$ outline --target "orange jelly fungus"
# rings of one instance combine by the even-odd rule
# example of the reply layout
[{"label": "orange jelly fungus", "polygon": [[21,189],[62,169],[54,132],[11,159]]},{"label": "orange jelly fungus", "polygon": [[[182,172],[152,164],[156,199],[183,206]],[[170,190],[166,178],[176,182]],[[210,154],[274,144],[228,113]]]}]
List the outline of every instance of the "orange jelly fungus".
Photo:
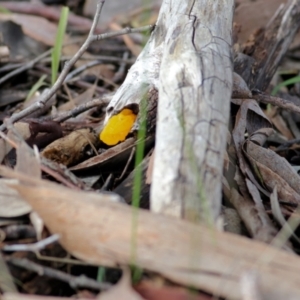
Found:
[{"label": "orange jelly fungus", "polygon": [[105,143],[105,144],[110,146],[115,145],[120,142],[125,140],[126,137],[130,131],[135,121],[137,116],[131,109],[125,108],[118,114],[111,117],[100,134],[100,140]]}]

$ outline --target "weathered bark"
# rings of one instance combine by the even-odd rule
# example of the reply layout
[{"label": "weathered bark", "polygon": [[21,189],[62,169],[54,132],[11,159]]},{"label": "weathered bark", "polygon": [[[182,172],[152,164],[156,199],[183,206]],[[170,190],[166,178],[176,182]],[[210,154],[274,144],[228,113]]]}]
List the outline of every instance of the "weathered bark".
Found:
[{"label": "weathered bark", "polygon": [[232,82],[231,35],[233,8],[234,0],[205,1],[201,0],[191,0],[181,1],[163,1],[159,15],[157,25],[143,51],[129,72],[125,81],[115,95],[108,107],[107,119],[112,115],[132,103],[140,103],[151,87],[159,90],[159,100],[156,145],[156,154],[152,185],[151,206],[152,210],[178,216],[198,219],[206,206],[205,213],[215,219],[219,215],[221,198],[221,178],[230,100]]},{"label": "weathered bark", "polygon": [[156,139],[156,152],[152,187],[151,204],[153,210],[187,218],[198,219],[204,213],[208,216],[215,218],[219,215],[221,204],[221,179],[226,136],[232,85],[231,36],[233,9],[233,1],[229,0],[211,1],[165,1],[162,6],[157,27],[164,27],[167,31],[163,51],[160,73],[159,100]]},{"label": "weathered bark", "polygon": [[[250,90],[257,89],[261,91],[265,91],[274,75],[281,61],[286,53],[299,29],[300,25],[299,19],[300,15],[300,2],[297,0],[289,0],[286,5],[282,5],[272,19],[268,23],[265,28],[259,31],[256,35],[253,43],[249,43],[247,47],[244,49],[244,53],[250,56],[252,58],[248,58],[248,73],[246,68],[239,66],[239,58],[236,59],[235,64],[235,71],[241,75],[249,86]],[[248,75],[244,76],[246,71]]]}]

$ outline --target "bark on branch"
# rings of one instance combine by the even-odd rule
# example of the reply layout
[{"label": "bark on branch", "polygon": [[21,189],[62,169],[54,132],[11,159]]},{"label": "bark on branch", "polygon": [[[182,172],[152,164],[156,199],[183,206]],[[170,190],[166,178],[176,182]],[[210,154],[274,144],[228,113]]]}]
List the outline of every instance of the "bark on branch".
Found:
[{"label": "bark on branch", "polygon": [[199,219],[203,213],[215,218],[219,215],[221,202],[221,182],[222,170],[232,85],[231,34],[233,10],[233,0],[211,1],[197,0],[199,1],[165,1],[162,6],[157,26],[162,31],[166,31],[164,41],[163,52],[159,80],[159,98],[153,183],[152,187],[151,206],[154,211],[166,213],[190,219]]},{"label": "bark on branch", "polygon": [[161,7],[156,27],[144,49],[130,70],[125,81],[108,106],[107,119],[113,114],[119,111],[129,104],[136,103],[140,104],[151,87],[159,90],[159,101],[156,140],[156,150],[152,188],[151,205],[152,210],[186,218],[198,219],[204,211],[215,219],[219,214],[221,199],[221,179],[231,92],[232,82],[231,38],[233,8],[234,0],[191,0],[177,1],[164,1]]}]

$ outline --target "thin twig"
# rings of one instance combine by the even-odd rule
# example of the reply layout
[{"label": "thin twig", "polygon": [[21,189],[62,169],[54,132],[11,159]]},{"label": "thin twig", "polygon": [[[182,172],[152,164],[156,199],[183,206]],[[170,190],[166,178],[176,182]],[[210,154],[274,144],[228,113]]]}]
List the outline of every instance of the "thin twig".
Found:
[{"label": "thin twig", "polygon": [[[135,59],[131,58],[130,59],[126,59],[119,57],[110,56],[100,55],[88,56],[82,55],[84,56],[81,56],[80,60],[84,60],[88,61],[93,60],[100,60],[104,62],[118,62],[122,63],[133,64],[135,61]],[[69,60],[73,57],[71,56],[62,56],[60,60],[63,61]],[[50,58],[46,58],[41,61],[43,63],[47,63],[51,62],[51,60]],[[1,73],[1,68],[0,71]]]},{"label": "thin twig", "polygon": [[[97,5],[97,7],[95,15],[91,29],[87,38],[76,54],[73,56],[69,62],[66,62],[64,67],[58,78],[52,87],[46,93],[41,95],[40,100],[31,105],[20,112],[15,114],[10,117],[9,122],[13,123],[40,109],[44,107],[47,101],[56,93],[63,83],[69,72],[73,66],[85,52],[88,48],[91,43],[99,40],[126,34],[139,32],[150,31],[154,28],[154,25],[150,25],[137,28],[131,28],[127,27],[119,31],[98,35],[94,35],[95,29],[99,20],[102,8],[105,1],[104,0],[100,0]],[[6,130],[6,125],[2,124],[0,127],[0,131]]]},{"label": "thin twig", "polygon": [[106,98],[97,98],[99,99],[94,99],[76,107],[75,108],[64,113],[60,113],[59,115],[54,117],[54,121],[59,122],[63,122],[70,118],[73,118],[82,113],[92,108],[97,107],[105,107],[110,101],[110,99]]},{"label": "thin twig", "polygon": [[[41,170],[47,173],[60,182],[73,189],[78,189],[91,190],[85,184],[63,165],[57,163],[47,159],[44,157],[40,157],[41,166]],[[24,139],[17,132],[12,124],[7,121],[7,127],[14,133],[14,137],[18,140],[18,142],[14,141],[5,134],[0,131],[0,137],[17,149],[19,143],[25,143]],[[34,152],[35,151],[28,146],[28,151]]]},{"label": "thin twig", "polygon": [[279,146],[275,149],[275,152],[279,152],[283,151],[288,150],[290,146],[294,144],[298,144],[300,143],[300,139],[298,138],[296,139],[294,139],[287,141]]},{"label": "thin twig", "polygon": [[[103,0],[99,0],[97,4],[97,8],[91,29],[87,38],[76,54],[72,58],[69,62],[66,63],[63,69],[58,78],[52,87],[52,88],[47,91],[47,93],[41,95],[40,100],[18,113],[15,114],[10,117],[10,122],[13,123],[19,120],[33,112],[34,112],[45,106],[46,102],[56,93],[63,83],[70,70],[77,61],[84,53],[86,51],[93,40],[95,29],[98,23],[103,6],[105,1]],[[0,132],[6,129],[5,124],[0,126]]]},{"label": "thin twig", "polygon": [[43,53],[34,59],[25,64],[18,68],[12,71],[1,78],[0,79],[0,85],[9,79],[29,69],[30,69],[37,63],[46,57],[51,54],[52,49],[49,50]]},{"label": "thin twig", "polygon": [[114,75],[112,81],[116,83],[117,82],[122,79],[125,73],[126,67],[127,65],[126,60],[128,60],[129,54],[129,53],[127,50],[125,53],[124,51],[123,58],[124,60],[121,62],[118,70]]},{"label": "thin twig", "polygon": [[41,276],[46,276],[52,278],[68,283],[73,289],[84,288],[88,288],[99,291],[100,290],[105,290],[111,287],[111,284],[108,283],[98,282],[95,280],[87,277],[83,275],[78,276],[74,276],[55,269],[37,264],[25,258],[6,257],[7,262],[21,268],[35,272]]},{"label": "thin twig", "polygon": [[300,113],[300,106],[299,106],[288,100],[281,98],[268,95],[265,94],[259,91],[252,91],[252,98],[258,101],[263,103],[270,104],[274,105],[292,112]]},{"label": "thin twig", "polygon": [[90,61],[83,65],[75,69],[67,75],[66,79],[65,79],[64,83],[68,82],[69,80],[77,75],[82,72],[89,68],[102,64],[104,63],[100,60],[93,60],[95,61]]},{"label": "thin twig", "polygon": [[57,172],[48,167],[43,164],[40,165],[41,170],[50,175],[57,180],[62,183],[66,186],[70,188],[71,189],[80,190],[80,188],[76,185],[72,183],[66,179],[61,175]]},{"label": "thin twig", "polygon": [[126,164],[119,178],[116,178],[116,182],[118,182],[122,180],[125,175],[125,174],[127,171],[130,164],[131,163],[133,158],[136,151],[136,147],[133,147],[131,150],[131,152]]},{"label": "thin twig", "polygon": [[104,39],[118,36],[133,33],[139,33],[143,32],[152,31],[155,26],[153,25],[148,25],[141,27],[137,28],[133,28],[127,27],[122,29],[118,31],[101,34],[92,36],[92,40],[94,41],[98,41]]},{"label": "thin twig", "polygon": [[47,246],[53,243],[58,241],[60,237],[59,234],[55,234],[35,243],[29,244],[21,244],[9,245],[5,245],[2,247],[2,251],[28,251],[37,252],[43,249]]},{"label": "thin twig", "polygon": [[42,162],[41,168],[42,170],[52,176],[57,180],[62,183],[71,188],[76,189],[90,190],[90,188],[82,181],[77,177],[65,166],[61,164],[59,164],[44,157],[41,157],[41,164]]}]

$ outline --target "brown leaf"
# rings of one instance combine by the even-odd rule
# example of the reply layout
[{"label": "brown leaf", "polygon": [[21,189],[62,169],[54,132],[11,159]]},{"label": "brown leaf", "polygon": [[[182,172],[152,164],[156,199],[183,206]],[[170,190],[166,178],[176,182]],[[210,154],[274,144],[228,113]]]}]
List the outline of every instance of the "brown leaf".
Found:
[{"label": "brown leaf", "polygon": [[149,281],[143,281],[134,287],[134,289],[146,299],[149,300],[208,300],[213,298],[204,294],[199,294],[196,292],[190,291],[181,287],[173,286],[163,286],[159,287]]},{"label": "brown leaf", "polygon": [[249,138],[249,140],[253,142],[262,146],[266,141],[268,137],[274,133],[274,132],[273,128],[261,128],[253,133]]},{"label": "brown leaf", "polygon": [[[254,241],[227,233],[215,231],[211,228],[181,220],[140,210],[136,224],[136,265],[159,273],[175,282],[198,288],[215,295],[237,299],[241,299],[240,282],[240,276],[250,269],[260,273],[261,287],[266,299],[279,300],[291,297],[300,297],[299,285],[300,259],[293,255]],[[40,215],[51,232],[59,234],[61,244],[75,256],[92,264],[113,266],[132,263],[132,210],[129,206],[111,201],[119,197],[112,194],[100,194],[89,192],[75,191],[56,184],[30,178],[21,175],[1,166],[0,171],[1,175],[10,175],[26,181],[31,186],[21,184],[16,188]]]},{"label": "brown leaf", "polygon": [[[276,220],[282,227],[282,229],[286,232],[285,236],[288,240],[288,237],[292,236],[295,241],[297,241],[298,244],[300,244],[300,240],[296,235],[290,225],[285,219],[281,211],[280,206],[278,199],[277,191],[277,187],[276,185],[273,191],[270,196],[271,207],[273,215]],[[299,224],[299,217],[298,219],[298,226]]]},{"label": "brown leaf", "polygon": [[[18,122],[13,125],[19,136],[20,136],[25,140],[29,138],[31,134],[30,132],[29,125],[30,124],[22,122]],[[9,152],[13,147],[12,145],[2,139],[0,139],[0,162],[2,162],[4,158]],[[14,134],[10,129],[7,134],[7,135],[12,141],[16,140],[14,138]]]},{"label": "brown leaf", "polygon": [[[4,300],[63,300],[72,299],[72,298],[52,296],[33,295],[29,295],[18,293],[6,293],[3,295],[1,295],[1,299]],[[92,300],[89,298],[77,298],[75,299],[82,300]]]},{"label": "brown leaf", "polygon": [[[254,143],[249,141],[244,145],[245,153],[252,162],[253,166],[258,163],[261,165],[265,166],[264,171],[261,170],[261,176],[266,172],[265,176],[262,176],[264,183],[269,182],[273,179],[274,182],[275,178],[265,177],[270,175],[270,173],[267,169],[276,174],[276,178],[280,178],[281,186],[285,185],[283,181],[293,189],[298,195],[296,198],[300,197],[300,178],[297,173],[288,162],[286,159],[280,156],[272,150],[263,148],[264,147],[259,146]],[[271,191],[274,189],[275,185],[271,183],[271,186],[269,185]],[[278,185],[278,191],[280,195],[280,189]]]},{"label": "brown leaf", "polygon": [[100,300],[114,300],[118,299],[127,300],[143,300],[144,298],[137,293],[131,286],[131,282],[130,273],[128,270],[124,269],[122,278],[121,279],[116,285],[109,290],[100,294],[98,298]]},{"label": "brown leaf", "polygon": [[[120,155],[124,161],[129,157],[131,151],[135,144],[135,138],[128,138],[123,142],[109,149],[108,150],[101,154],[86,160],[83,162],[75,166],[70,168],[70,170],[74,171],[87,170],[93,168],[98,168],[103,167],[108,163],[113,163],[116,159],[116,155]],[[117,163],[121,162],[120,161],[120,157],[118,157],[118,159]],[[126,158],[123,157],[125,156]]]},{"label": "brown leaf", "polygon": [[22,198],[16,190],[12,188],[12,185],[17,184],[18,181],[11,179],[10,180],[1,178],[0,181],[0,217],[5,217],[5,218],[22,216],[29,213],[32,209],[30,205]]},{"label": "brown leaf", "polygon": [[66,136],[62,138],[58,139],[49,145],[42,151],[41,155],[47,158],[56,162],[61,163],[67,166],[72,165],[78,162],[84,155],[84,151],[87,145],[94,145],[99,141],[95,133],[92,129],[84,128],[86,129],[81,129],[73,132]]},{"label": "brown leaf", "polygon": [[290,203],[295,204],[299,204],[300,202],[300,195],[293,189],[291,187],[285,180],[273,171],[265,166],[265,165],[258,162],[250,158],[250,159],[252,163],[258,171],[260,176],[261,176],[262,183],[270,190],[274,189],[274,188],[277,184],[278,190],[278,194],[281,200]]},{"label": "brown leaf", "polygon": [[40,164],[37,159],[32,152],[28,145],[24,142],[22,142],[17,148],[17,161],[15,169],[18,172],[23,173],[33,178],[40,178],[41,176],[41,171]]},{"label": "brown leaf", "polygon": [[281,134],[285,136],[287,140],[293,139],[294,137],[293,133],[291,131],[288,127],[287,123],[280,114],[279,111],[280,110],[276,107],[272,107],[271,109],[267,109],[266,112],[266,114],[270,119],[273,124],[278,130]]},{"label": "brown leaf", "polygon": [[[9,185],[17,184],[17,181],[13,180],[7,180],[2,178],[0,181],[0,217],[16,217],[21,216],[28,213],[32,210],[30,205],[13,189]],[[41,176],[40,164],[34,156],[28,145],[24,142],[20,142],[17,148],[17,163],[15,169],[19,172],[23,173],[33,178],[40,178]],[[14,128],[9,134],[11,139],[15,141],[15,134],[19,134],[19,132],[16,128],[20,127],[22,131],[26,127],[25,133],[28,134],[28,124],[22,123],[17,124]]]},{"label": "brown leaf", "polygon": [[50,46],[54,46],[57,27],[55,24],[50,22],[44,18],[36,16],[21,14],[13,13],[15,14],[8,14],[0,13],[0,21],[7,21],[9,20],[14,22],[17,24],[21,25],[23,30],[25,34],[38,41],[42,42],[46,45]]},{"label": "brown leaf", "polygon": [[238,212],[246,227],[252,237],[258,240],[269,243],[273,239],[276,234],[276,230],[273,226],[260,203],[260,196],[256,188],[249,180],[245,180],[238,170],[235,176],[235,180],[241,192],[241,195],[235,188],[231,188],[231,194],[230,201],[235,208]]},{"label": "brown leaf", "polygon": [[[243,101],[239,110],[236,117],[236,120],[232,135],[236,150],[239,161],[240,167],[243,174],[250,173],[250,171],[244,158],[241,151],[242,150],[242,146],[245,140],[245,135],[246,129],[250,135],[260,129],[265,128],[272,127],[270,122],[261,109],[258,104],[255,100],[249,100],[251,99]],[[250,111],[251,113],[252,118],[249,117]],[[254,123],[254,115],[256,115]],[[257,122],[255,121],[260,120]]]}]

